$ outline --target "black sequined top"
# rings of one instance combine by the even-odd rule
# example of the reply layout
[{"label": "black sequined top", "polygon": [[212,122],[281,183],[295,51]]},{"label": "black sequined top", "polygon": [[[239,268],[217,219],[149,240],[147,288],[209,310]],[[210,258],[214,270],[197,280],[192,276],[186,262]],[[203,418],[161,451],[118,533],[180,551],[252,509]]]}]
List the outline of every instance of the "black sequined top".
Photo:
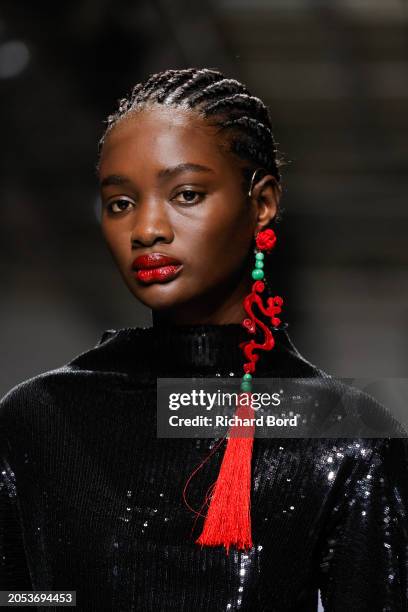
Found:
[{"label": "black sequined top", "polygon": [[[156,436],[156,377],[242,376],[243,355],[238,343],[248,339],[248,333],[238,324],[107,330],[95,347],[81,354],[66,365],[20,383],[0,403],[0,590],[76,590],[77,610],[212,612],[220,611],[263,612],[316,611],[319,588],[325,610],[340,612],[395,612],[408,610],[408,461],[407,438],[337,439],[254,438],[251,502],[253,547],[247,552],[231,549],[228,557],[223,547],[201,547],[194,542],[203,529],[200,517],[192,534],[195,517],[182,500],[182,491],[187,479],[215,444],[213,439],[164,439]],[[275,331],[276,346],[258,361],[256,375],[320,378],[326,374],[299,355],[286,330]],[[199,472],[187,492],[190,506],[200,508],[209,485],[216,480],[223,453],[222,447]]]}]

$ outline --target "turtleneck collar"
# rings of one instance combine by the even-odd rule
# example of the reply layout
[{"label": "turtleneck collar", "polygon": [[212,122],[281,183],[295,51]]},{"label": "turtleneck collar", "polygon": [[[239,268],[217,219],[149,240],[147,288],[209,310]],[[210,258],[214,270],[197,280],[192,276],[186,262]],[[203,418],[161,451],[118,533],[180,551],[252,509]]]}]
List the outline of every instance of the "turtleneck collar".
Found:
[{"label": "turtleneck collar", "polygon": [[[94,349],[80,355],[70,362],[73,366],[124,372],[135,376],[154,377],[226,376],[231,375],[241,376],[243,372],[244,355],[239,343],[258,337],[253,336],[239,323],[223,324],[171,325],[158,325],[150,327],[133,327],[106,330]],[[268,376],[281,375],[293,375],[293,361],[305,361],[294,346],[286,330],[287,324],[283,323],[279,328],[270,327],[275,341],[275,346],[269,351],[259,351],[260,358],[256,366],[256,375]],[[292,366],[288,366],[289,359]]]},{"label": "turtleneck collar", "polygon": [[[235,372],[241,372],[244,361],[243,352],[239,345],[243,342],[250,340],[253,336],[240,324],[234,322],[229,324],[216,324],[184,325],[176,327],[157,327],[153,328],[154,343],[158,354],[162,348],[165,360],[170,358],[174,369],[181,369],[191,367],[204,369],[206,373],[214,369],[226,374],[230,371]],[[284,331],[270,328],[276,342],[278,335],[282,335]],[[159,359],[161,365],[165,364]]]}]

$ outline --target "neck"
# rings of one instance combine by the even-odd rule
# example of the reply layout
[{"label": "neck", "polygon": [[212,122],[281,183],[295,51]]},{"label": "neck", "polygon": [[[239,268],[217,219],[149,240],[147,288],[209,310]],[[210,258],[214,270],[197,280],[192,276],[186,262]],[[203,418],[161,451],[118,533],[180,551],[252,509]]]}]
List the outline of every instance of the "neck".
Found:
[{"label": "neck", "polygon": [[153,326],[156,327],[162,325],[186,325],[242,323],[247,314],[243,307],[243,300],[250,293],[253,280],[247,275],[242,275],[239,283],[232,288],[228,286],[220,290],[219,288],[210,295],[202,296],[193,300],[174,309],[166,309],[166,311],[153,311]]}]

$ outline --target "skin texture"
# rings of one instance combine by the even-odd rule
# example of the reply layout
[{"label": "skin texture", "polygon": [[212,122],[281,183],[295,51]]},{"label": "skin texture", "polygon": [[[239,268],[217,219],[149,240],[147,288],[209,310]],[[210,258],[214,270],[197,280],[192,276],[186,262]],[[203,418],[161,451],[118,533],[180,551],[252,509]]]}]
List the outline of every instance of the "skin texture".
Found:
[{"label": "skin texture", "polygon": [[[131,113],[119,121],[107,135],[101,154],[99,168],[100,184],[112,175],[120,175],[128,180],[121,185],[101,185],[102,213],[101,222],[103,235],[114,260],[126,284],[133,295],[153,311],[153,324],[190,324],[211,323],[220,324],[241,322],[245,315],[241,301],[251,291],[254,239],[256,233],[266,228],[276,214],[281,190],[272,175],[267,175],[253,186],[251,198],[242,191],[241,161],[226,150],[215,128],[191,110],[154,105],[146,109]],[[176,278],[160,283],[143,284],[131,269],[135,257],[155,252],[174,257],[182,262],[183,268]],[[182,164],[193,163],[208,167],[210,171],[185,170],[175,174],[158,175],[159,171]]]}]

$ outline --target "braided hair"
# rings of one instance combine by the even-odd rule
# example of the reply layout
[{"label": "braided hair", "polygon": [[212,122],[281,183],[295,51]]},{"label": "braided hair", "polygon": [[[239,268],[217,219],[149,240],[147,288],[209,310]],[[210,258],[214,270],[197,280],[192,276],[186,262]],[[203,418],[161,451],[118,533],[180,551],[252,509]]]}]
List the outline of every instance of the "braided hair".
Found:
[{"label": "braided hair", "polygon": [[[261,167],[265,172],[274,176],[279,185],[281,181],[280,167],[285,163],[278,150],[273,136],[269,111],[261,99],[252,95],[245,85],[234,79],[226,78],[220,71],[204,68],[190,68],[186,69],[172,69],[152,74],[146,81],[135,85],[128,96],[118,100],[118,109],[105,120],[107,126],[98,144],[98,153],[97,170],[103,145],[109,131],[125,116],[133,111],[141,110],[151,104],[157,104],[194,110],[220,131],[224,131],[231,151],[249,164],[242,168],[244,178],[243,187],[248,192],[248,183],[255,169]],[[280,208],[274,220],[278,221],[280,217]]]}]

